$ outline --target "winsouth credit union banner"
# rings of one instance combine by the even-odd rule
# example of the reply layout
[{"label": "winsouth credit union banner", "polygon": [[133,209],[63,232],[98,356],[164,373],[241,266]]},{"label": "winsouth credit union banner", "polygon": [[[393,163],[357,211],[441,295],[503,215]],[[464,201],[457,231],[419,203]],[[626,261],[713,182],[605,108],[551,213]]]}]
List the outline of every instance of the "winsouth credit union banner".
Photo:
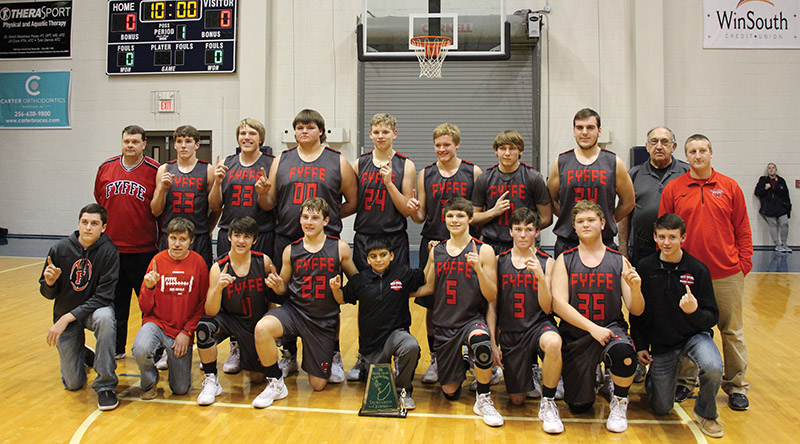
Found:
[{"label": "winsouth credit union banner", "polygon": [[800,48],[800,0],[703,0],[704,36],[703,34],[703,48],[746,48],[795,49]]},{"label": "winsouth credit union banner", "polygon": [[26,128],[51,129],[70,128],[69,113],[70,71],[62,72],[0,72],[0,129],[19,129]]}]

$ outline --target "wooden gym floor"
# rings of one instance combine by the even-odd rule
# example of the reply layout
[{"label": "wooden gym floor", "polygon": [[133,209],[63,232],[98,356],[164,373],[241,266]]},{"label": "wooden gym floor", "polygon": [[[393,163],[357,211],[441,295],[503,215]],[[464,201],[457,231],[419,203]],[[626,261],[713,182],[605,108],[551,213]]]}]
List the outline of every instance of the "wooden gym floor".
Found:
[{"label": "wooden gym floor", "polygon": [[[384,442],[417,443],[490,443],[543,442],[563,443],[606,442],[656,443],[676,442],[783,443],[800,441],[800,403],[797,377],[800,357],[800,273],[753,273],[746,278],[745,323],[749,352],[750,411],[736,413],[727,407],[727,396],[721,392],[717,400],[721,420],[725,425],[725,437],[719,440],[704,437],[689,416],[694,400],[677,405],[670,416],[656,418],[647,407],[642,384],[635,384],[631,389],[628,432],[615,435],[605,430],[608,402],[599,396],[592,413],[574,417],[562,402],[557,402],[566,430],[562,435],[546,436],[537,417],[538,400],[529,400],[520,408],[510,405],[503,384],[493,387],[494,401],[507,422],[500,428],[489,428],[471,411],[475,396],[465,387],[461,401],[446,402],[437,386],[421,384],[418,380],[429,364],[424,331],[424,312],[412,303],[413,333],[422,340],[423,356],[418,367],[414,395],[418,407],[405,419],[362,418],[357,415],[365,385],[358,383],[331,384],[321,393],[312,393],[304,372],[288,379],[289,397],[264,410],[254,410],[249,404],[265,385],[251,385],[244,374],[232,375],[220,374],[224,392],[213,406],[201,408],[195,404],[203,374],[195,367],[193,390],[186,396],[172,396],[163,371],[157,400],[140,401],[138,370],[130,354],[130,346],[140,325],[140,312],[134,304],[129,325],[128,357],[118,363],[120,405],[116,410],[101,413],[96,407],[96,396],[89,386],[77,392],[66,392],[60,381],[57,351],[46,344],[45,335],[52,322],[52,303],[39,295],[38,284],[43,258],[0,257],[0,311],[5,315],[0,336],[0,381],[3,397],[0,419],[0,442],[171,443],[227,442],[337,443]],[[342,351],[346,371],[354,364],[356,352],[356,307],[343,306]],[[228,344],[221,345],[219,367],[228,356]],[[87,344],[93,344],[95,338],[87,333]],[[96,375],[90,370],[90,383]],[[194,366],[199,362],[195,351]]]}]

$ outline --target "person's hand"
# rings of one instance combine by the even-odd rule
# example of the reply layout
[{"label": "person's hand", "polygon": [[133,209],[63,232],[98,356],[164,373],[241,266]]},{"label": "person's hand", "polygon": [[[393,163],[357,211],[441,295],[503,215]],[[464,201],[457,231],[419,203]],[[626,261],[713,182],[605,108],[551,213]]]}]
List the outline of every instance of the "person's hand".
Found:
[{"label": "person's hand", "polygon": [[544,280],[544,273],[542,269],[541,265],[538,259],[536,258],[534,248],[529,248],[534,256],[535,257],[527,259],[525,265],[527,270],[533,273],[539,281]]},{"label": "person's hand", "polygon": [[266,285],[274,290],[282,286],[284,282],[280,275],[277,272],[274,265],[270,265],[271,272],[265,279]]},{"label": "person's hand", "polygon": [[185,333],[186,332],[181,331],[176,337],[172,348],[175,358],[180,358],[186,354],[191,340],[190,336]]},{"label": "person's hand", "polygon": [[598,341],[603,346],[607,345],[611,340],[615,338],[614,334],[610,329],[598,326],[594,326],[597,328],[593,328],[590,333],[594,339]]},{"label": "person's hand", "polygon": [[380,174],[383,180],[384,185],[388,187],[392,182],[392,174],[391,161],[381,166],[380,170]]},{"label": "person's hand", "polygon": [[473,268],[473,269],[477,271],[481,269],[480,257],[474,240],[472,240],[472,251],[466,254],[466,258],[468,262]]},{"label": "person's hand", "polygon": [[231,275],[227,272],[229,267],[230,263],[226,263],[224,268],[221,272],[219,276],[218,282],[218,286],[224,288],[228,286],[233,283],[236,279],[236,277]]},{"label": "person's hand", "polygon": [[507,190],[502,194],[496,202],[493,208],[495,212],[495,214],[499,216],[509,210],[511,206],[510,201],[505,197],[511,192]]},{"label": "person's hand", "polygon": [[62,272],[61,268],[57,267],[53,264],[50,255],[47,258],[47,265],[45,269],[43,275],[46,283],[50,288],[54,285],[60,276]]},{"label": "person's hand", "polygon": [[647,350],[642,350],[637,352],[638,359],[638,363],[644,366],[649,365],[653,363],[653,360],[651,356]]},{"label": "person's hand", "polygon": [[271,188],[271,184],[268,179],[267,174],[264,168],[262,166],[258,179],[255,184],[256,192],[260,195],[267,194]]},{"label": "person's hand", "polygon": [[498,346],[496,345],[492,345],[493,360],[493,364],[494,366],[498,366],[504,369],[502,362],[502,352]]},{"label": "person's hand", "polygon": [[683,312],[687,314],[690,314],[696,311],[698,307],[698,302],[692,293],[690,288],[688,284],[685,285],[686,289],[686,294],[680,299],[679,305]]},{"label": "person's hand", "polygon": [[632,290],[641,290],[641,278],[635,268],[631,266],[623,275],[623,278]]},{"label": "person's hand", "polygon": [[60,336],[68,325],[68,323],[62,315],[51,327],[48,331],[47,337],[46,339],[49,346],[57,346]]},{"label": "person's hand", "polygon": [[223,164],[220,159],[220,156],[217,156],[215,169],[214,170],[214,174],[216,179],[214,184],[221,184],[229,168]]},{"label": "person's hand", "polygon": [[417,196],[416,189],[414,189],[412,198],[408,200],[407,204],[407,208],[412,212],[416,213],[420,208],[420,202],[417,198]]},{"label": "person's hand", "polygon": [[161,179],[161,183],[163,187],[163,189],[168,190],[172,184],[174,179],[172,174],[168,172],[165,171],[162,176]]},{"label": "person's hand", "polygon": [[765,185],[765,190],[769,190],[771,187],[771,185],[768,181]]},{"label": "person's hand", "polygon": [[331,278],[330,277],[329,284],[332,291],[336,291],[340,289],[341,287],[341,276],[337,274],[337,275]]},{"label": "person's hand", "polygon": [[157,270],[156,262],[154,258],[151,263],[152,267],[151,266],[151,271],[147,273],[144,277],[144,281],[146,288],[150,289],[154,289],[160,279],[160,275]]}]

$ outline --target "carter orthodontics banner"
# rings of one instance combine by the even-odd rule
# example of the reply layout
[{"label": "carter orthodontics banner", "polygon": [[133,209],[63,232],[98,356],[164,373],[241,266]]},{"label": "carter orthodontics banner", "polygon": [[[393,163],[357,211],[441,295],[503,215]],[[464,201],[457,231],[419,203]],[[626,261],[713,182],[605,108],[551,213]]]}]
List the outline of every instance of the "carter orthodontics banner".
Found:
[{"label": "carter orthodontics banner", "polygon": [[44,72],[0,73],[0,129],[17,129],[21,128],[54,129],[69,128],[69,98],[71,74],[68,70],[61,72]]},{"label": "carter orthodontics banner", "polygon": [[703,17],[704,25],[703,48],[766,48],[779,49],[800,48],[800,0],[703,0]]}]

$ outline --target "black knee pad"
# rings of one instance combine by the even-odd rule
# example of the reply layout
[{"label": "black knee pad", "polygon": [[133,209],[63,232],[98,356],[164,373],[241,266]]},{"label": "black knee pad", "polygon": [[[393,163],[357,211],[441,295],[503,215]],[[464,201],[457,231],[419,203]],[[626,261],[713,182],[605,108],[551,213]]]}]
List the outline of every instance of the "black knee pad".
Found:
[{"label": "black knee pad", "polygon": [[446,399],[450,401],[455,401],[459,399],[461,395],[463,389],[459,386],[457,390],[451,395],[443,391],[442,392]]},{"label": "black knee pad", "polygon": [[579,404],[568,404],[569,409],[571,413],[576,414],[581,414],[586,412],[592,409],[593,405],[593,401],[589,403]]},{"label": "black knee pad", "polygon": [[198,322],[196,329],[197,348],[202,349],[207,349],[216,345],[216,340],[214,339],[214,335],[218,330],[219,326],[215,320],[211,319],[203,319]]},{"label": "black knee pad", "polygon": [[472,336],[468,341],[474,357],[476,367],[480,369],[489,369],[492,367],[493,357],[490,339],[489,335],[483,333],[479,333]]},{"label": "black knee pad", "polygon": [[[615,376],[626,378],[634,375],[637,365],[637,356],[635,350],[631,345],[623,343],[618,343],[611,347],[607,353],[604,361],[607,369]],[[630,359],[630,364],[625,364],[626,359]]]}]

